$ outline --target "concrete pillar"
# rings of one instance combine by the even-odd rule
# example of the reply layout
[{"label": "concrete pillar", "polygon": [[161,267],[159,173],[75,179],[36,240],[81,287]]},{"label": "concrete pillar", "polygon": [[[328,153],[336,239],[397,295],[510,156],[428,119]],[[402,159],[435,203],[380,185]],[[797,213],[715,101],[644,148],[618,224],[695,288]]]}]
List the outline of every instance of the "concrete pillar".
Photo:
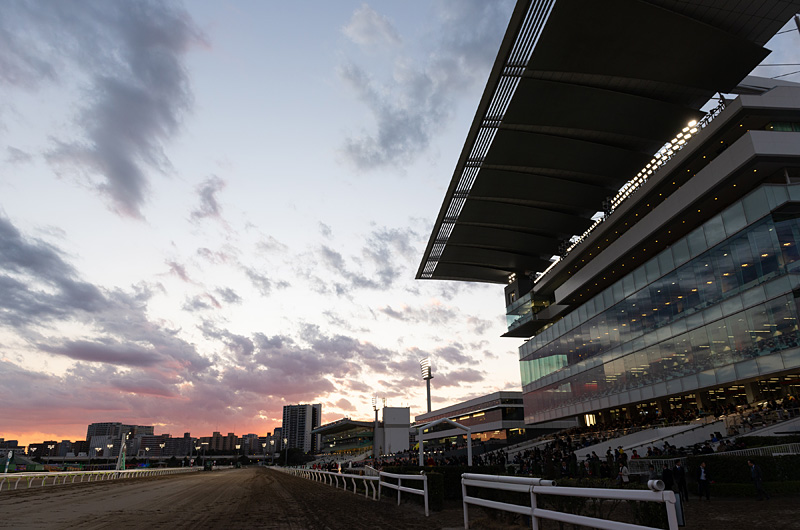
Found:
[{"label": "concrete pillar", "polygon": [[744,384],[746,396],[747,398],[748,404],[760,399],[760,394],[758,384],[757,382],[750,382]]}]

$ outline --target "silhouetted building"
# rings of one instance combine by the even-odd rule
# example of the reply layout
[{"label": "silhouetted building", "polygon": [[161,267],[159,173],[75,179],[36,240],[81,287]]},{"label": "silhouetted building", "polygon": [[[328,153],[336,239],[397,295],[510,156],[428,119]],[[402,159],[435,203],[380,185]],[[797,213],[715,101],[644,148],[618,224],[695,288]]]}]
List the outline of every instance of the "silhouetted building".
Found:
[{"label": "silhouetted building", "polygon": [[315,428],[320,426],[322,405],[320,404],[301,404],[299,405],[288,405],[283,407],[283,412],[282,437],[287,439],[287,447],[302,449],[304,453],[313,453],[318,451],[320,447],[320,435],[312,435],[312,432]]}]

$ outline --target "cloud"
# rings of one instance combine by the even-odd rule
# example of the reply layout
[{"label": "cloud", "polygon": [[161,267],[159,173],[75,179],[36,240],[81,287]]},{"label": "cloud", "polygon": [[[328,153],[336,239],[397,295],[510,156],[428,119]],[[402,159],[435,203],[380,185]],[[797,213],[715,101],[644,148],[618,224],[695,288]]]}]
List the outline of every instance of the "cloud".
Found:
[{"label": "cloud", "polygon": [[104,343],[85,341],[68,341],[61,346],[53,346],[42,344],[38,346],[41,350],[55,355],[59,355],[78,360],[116,365],[142,367],[154,365],[163,360],[162,356],[151,350],[144,349],[130,344],[121,344],[111,341]]},{"label": "cloud", "polygon": [[209,293],[202,293],[202,294],[194,296],[186,300],[183,305],[183,309],[190,312],[203,311],[214,309],[221,309],[221,305],[215,297]]},{"label": "cloud", "polygon": [[56,167],[85,177],[110,203],[110,208],[121,215],[140,218],[150,185],[150,174],[170,171],[170,162],[164,152],[164,145],[175,136],[185,115],[192,106],[192,96],[183,60],[189,48],[203,42],[203,37],[185,10],[175,3],[154,1],[122,2],[63,0],[43,8],[32,3],[12,2],[4,5],[0,28],[4,40],[0,49],[0,83],[17,89],[38,90],[45,85],[79,83],[86,96],[74,121],[79,130],[78,139],[54,139],[53,147],[46,153],[47,160]]},{"label": "cloud", "polygon": [[170,273],[176,276],[183,281],[187,283],[193,283],[189,277],[185,266],[175,261],[168,261],[166,262],[170,269]]},{"label": "cloud", "polygon": [[[409,229],[392,229],[378,226],[369,233],[359,254],[347,257],[328,244],[323,244],[318,247],[314,256],[319,262],[315,269],[329,272],[324,279],[316,278],[313,283],[316,291],[326,293],[332,292],[338,296],[349,297],[353,290],[366,289],[370,290],[387,289],[393,287],[400,278],[410,276],[409,268],[416,260],[419,250],[413,245],[418,233]],[[314,273],[308,273],[309,278],[315,278]]]},{"label": "cloud", "polygon": [[475,334],[482,335],[490,331],[497,323],[487,319],[483,319],[473,316],[468,316],[467,319],[467,324]]},{"label": "cloud", "polygon": [[287,252],[289,248],[287,245],[279,241],[272,236],[268,236],[264,239],[260,240],[257,244],[258,249],[265,252],[269,254],[283,252]]},{"label": "cloud", "polygon": [[320,233],[324,238],[328,239],[332,238],[333,234],[332,229],[329,225],[322,222],[319,222],[319,227]]},{"label": "cloud", "polygon": [[269,296],[272,292],[274,288],[284,289],[290,287],[290,283],[283,280],[275,281],[253,268],[247,267],[243,267],[246,275],[259,292],[264,296]]},{"label": "cloud", "polygon": [[443,326],[458,320],[459,316],[458,311],[454,308],[436,303],[432,303],[425,306],[415,308],[406,306],[397,309],[387,306],[379,309],[380,312],[394,319],[406,322],[413,323],[427,324],[435,326]]},{"label": "cloud", "polygon": [[472,368],[463,368],[458,370],[442,373],[436,382],[436,386],[443,387],[458,387],[465,383],[477,383],[484,380],[485,376],[484,372],[479,371]]},{"label": "cloud", "polygon": [[[513,7],[511,2],[484,2],[480,0],[462,1],[441,2],[436,13],[438,17],[436,33],[439,40],[424,47],[431,51],[419,62],[399,53],[386,61],[394,65],[390,79],[378,79],[368,74],[366,69],[351,61],[341,65],[338,70],[340,78],[371,115],[374,122],[374,131],[346,137],[341,150],[346,160],[361,170],[371,170],[409,162],[427,149],[432,136],[440,131],[450,121],[457,97],[485,78],[492,64]],[[362,7],[356,13],[348,26],[355,42],[378,39],[368,29],[380,36],[380,26],[373,21],[382,19],[378,14],[371,15]]]},{"label": "cloud", "polygon": [[197,249],[196,253],[201,257],[207,261],[214,264],[225,264],[237,261],[236,260],[235,256],[231,253],[223,251],[214,251],[205,247]]},{"label": "cloud", "polygon": [[21,164],[30,162],[34,159],[32,155],[24,151],[19,149],[12,146],[7,146],[6,151],[7,151],[6,162],[13,164]]},{"label": "cloud", "polygon": [[353,14],[348,25],[342,28],[343,33],[353,42],[359,45],[367,47],[371,47],[388,44],[393,45],[400,44],[401,40],[400,36],[387,17],[381,15],[376,12],[366,4],[362,4]]},{"label": "cloud", "polygon": [[335,404],[335,406],[342,410],[346,412],[355,411],[356,409],[355,408],[350,401],[344,398],[340,398]]},{"label": "cloud", "polygon": [[49,320],[66,318],[71,312],[80,311],[94,313],[107,308],[107,302],[97,286],[79,280],[73,267],[64,260],[57,249],[43,241],[27,238],[6,218],[0,217],[0,307],[3,311],[3,323],[10,326],[26,327],[31,323],[43,323]]},{"label": "cloud", "polygon": [[208,178],[201,184],[197,188],[197,192],[200,198],[200,204],[198,208],[191,212],[191,218],[197,220],[208,218],[221,219],[221,207],[217,199],[216,195],[224,189],[226,185],[225,181],[215,176]]},{"label": "cloud", "polygon": [[229,304],[241,304],[242,298],[234,290],[230,288],[225,287],[216,289],[216,293],[221,297],[223,301]]}]

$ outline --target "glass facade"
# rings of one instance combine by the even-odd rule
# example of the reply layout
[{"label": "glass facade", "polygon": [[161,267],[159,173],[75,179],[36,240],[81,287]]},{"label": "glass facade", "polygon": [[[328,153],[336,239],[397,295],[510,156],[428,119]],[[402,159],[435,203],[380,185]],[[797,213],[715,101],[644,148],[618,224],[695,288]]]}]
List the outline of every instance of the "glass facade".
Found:
[{"label": "glass facade", "polygon": [[790,202],[800,200],[800,186],[764,185],[743,198],[520,347],[521,373],[526,409],[535,413],[525,421],[539,421],[711,386],[800,366],[800,356],[794,348],[798,345],[798,312],[793,292],[800,284],[800,209]]}]

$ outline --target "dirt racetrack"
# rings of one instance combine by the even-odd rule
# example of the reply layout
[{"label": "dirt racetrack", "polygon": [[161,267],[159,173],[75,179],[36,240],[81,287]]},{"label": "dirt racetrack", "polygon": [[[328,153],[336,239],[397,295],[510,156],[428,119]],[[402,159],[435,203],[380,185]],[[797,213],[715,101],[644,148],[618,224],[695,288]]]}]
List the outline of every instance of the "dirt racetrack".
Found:
[{"label": "dirt racetrack", "polygon": [[[369,529],[442,529],[463,528],[463,516],[460,503],[448,503],[444,510],[425,518],[421,505],[404,501],[400,507],[395,505],[393,492],[379,502],[329,486],[264,468],[250,468],[117,481],[39,487],[0,492],[0,528],[29,529],[71,528],[86,529],[122,528],[127,529],[215,529],[262,528],[344,530]],[[785,496],[762,502],[751,499],[714,499],[710,502],[692,499],[687,508],[687,530],[779,530],[800,529],[800,496]],[[470,527],[478,529],[531,528],[519,518],[490,517],[480,508],[472,507],[470,511]],[[558,523],[543,522],[542,529],[558,529]]]},{"label": "dirt racetrack", "polygon": [[427,529],[463,526],[461,514],[452,511],[435,513],[427,522],[422,507],[415,504],[404,504],[399,507],[387,499],[380,503],[339,489],[265,468],[247,468],[117,481],[51,486],[0,492],[0,528],[27,529],[69,528],[90,529],[122,528],[127,529],[171,529],[260,528],[340,530],[367,529]]}]

